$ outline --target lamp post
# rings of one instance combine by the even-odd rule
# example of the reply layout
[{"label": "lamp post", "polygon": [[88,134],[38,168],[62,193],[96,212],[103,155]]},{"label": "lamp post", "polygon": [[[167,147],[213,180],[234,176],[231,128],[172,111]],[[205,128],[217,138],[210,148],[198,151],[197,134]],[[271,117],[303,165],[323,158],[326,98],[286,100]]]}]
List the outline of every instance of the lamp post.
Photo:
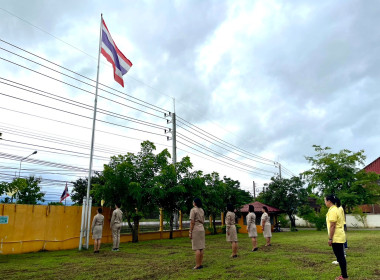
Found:
[{"label": "lamp post", "polygon": [[20,179],[20,174],[22,161],[35,154],[37,154],[37,151],[34,151],[33,153],[22,159],[21,159],[20,163],[19,172],[19,177]]},{"label": "lamp post", "polygon": [[[34,152],[26,157],[25,156],[22,160],[21,158],[20,164],[19,171],[19,177],[20,179],[20,174],[22,161],[35,154],[37,154],[37,151],[34,151]],[[16,203],[17,205],[18,199],[18,191],[17,189]]]}]

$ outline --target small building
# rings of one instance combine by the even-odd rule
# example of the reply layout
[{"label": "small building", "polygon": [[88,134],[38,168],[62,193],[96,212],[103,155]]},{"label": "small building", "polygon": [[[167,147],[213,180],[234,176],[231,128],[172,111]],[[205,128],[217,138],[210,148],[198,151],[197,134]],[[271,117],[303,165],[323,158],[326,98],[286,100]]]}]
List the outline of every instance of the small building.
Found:
[{"label": "small building", "polygon": [[242,215],[238,222],[238,223],[241,227],[240,231],[239,232],[243,233],[247,233],[247,229],[246,218],[249,212],[249,205],[253,205],[254,207],[254,211],[256,215],[256,221],[257,231],[258,233],[262,233],[261,220],[263,206],[267,206],[272,226],[272,232],[274,227],[274,226],[278,221],[278,215],[282,213],[284,213],[284,211],[279,209],[272,206],[267,205],[257,201],[252,203],[244,205],[240,210],[240,211]]},{"label": "small building", "polygon": [[[369,164],[363,169],[368,172],[373,172],[377,174],[380,174],[380,157],[378,157],[378,158]],[[373,204],[369,205],[361,205],[360,208],[362,209],[363,213],[380,214],[380,205],[378,204]]]}]

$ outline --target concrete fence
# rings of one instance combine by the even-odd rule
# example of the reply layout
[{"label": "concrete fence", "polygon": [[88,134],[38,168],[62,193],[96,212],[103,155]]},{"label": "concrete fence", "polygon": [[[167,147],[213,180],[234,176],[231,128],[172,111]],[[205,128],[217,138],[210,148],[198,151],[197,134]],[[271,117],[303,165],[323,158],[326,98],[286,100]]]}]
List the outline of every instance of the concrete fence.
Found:
[{"label": "concrete fence", "polygon": [[[60,250],[78,248],[79,246],[82,206],[59,206],[8,204],[0,204],[0,254],[15,254],[40,251],[43,250]],[[103,214],[105,218],[103,232],[102,243],[112,243],[112,234],[110,228],[110,223],[112,211],[110,208],[103,207]],[[163,230],[163,222],[161,218],[160,223],[160,230],[155,232],[139,232],[139,240],[146,240],[165,239],[169,238],[169,232]],[[173,232],[173,237],[183,237],[188,236],[188,230],[182,230],[182,225],[180,229]],[[131,242],[133,237],[129,234],[121,234],[121,242]],[[91,220],[97,212],[97,207],[92,207],[91,216]],[[90,234],[90,245],[93,245],[93,241]]]},{"label": "concrete fence", "polygon": [[[367,214],[363,220],[361,222],[360,218],[359,221],[355,216],[351,214],[347,214],[346,217],[346,223],[347,227],[364,228],[375,228],[380,227],[380,214]],[[296,217],[296,226],[305,227],[313,227],[313,225],[301,218],[297,216]]]}]

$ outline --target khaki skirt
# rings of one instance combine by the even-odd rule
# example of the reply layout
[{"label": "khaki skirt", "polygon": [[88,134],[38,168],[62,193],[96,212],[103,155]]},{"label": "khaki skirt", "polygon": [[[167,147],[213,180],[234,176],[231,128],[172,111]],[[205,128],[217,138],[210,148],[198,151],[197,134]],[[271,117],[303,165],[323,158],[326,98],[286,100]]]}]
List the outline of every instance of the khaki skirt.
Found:
[{"label": "khaki skirt", "polygon": [[[226,231],[226,241],[229,242],[236,242],[238,241],[236,228],[235,225],[231,225],[233,226],[230,226],[228,233]],[[228,234],[229,232],[229,236]]]},{"label": "khaki skirt", "polygon": [[263,234],[264,238],[267,238],[272,237],[271,228],[271,224],[266,224],[264,227]]},{"label": "khaki skirt", "polygon": [[201,250],[205,248],[205,231],[193,231],[192,234],[192,250]]},{"label": "khaki skirt", "polygon": [[101,226],[95,226],[93,230],[92,237],[92,239],[101,239],[102,237],[102,232],[103,226],[99,225]]},{"label": "khaki skirt", "polygon": [[256,225],[253,224],[252,223],[248,229],[248,235],[250,238],[254,238],[258,236],[257,231]]}]

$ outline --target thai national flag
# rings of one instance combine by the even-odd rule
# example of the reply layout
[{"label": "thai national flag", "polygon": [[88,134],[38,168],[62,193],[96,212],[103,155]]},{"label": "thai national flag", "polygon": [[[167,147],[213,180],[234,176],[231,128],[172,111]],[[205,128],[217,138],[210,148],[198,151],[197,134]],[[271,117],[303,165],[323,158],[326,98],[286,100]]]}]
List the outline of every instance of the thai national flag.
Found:
[{"label": "thai national flag", "polygon": [[131,61],[126,58],[117,47],[113,40],[103,19],[102,20],[102,35],[101,52],[105,57],[112,65],[114,70],[114,78],[120,85],[124,87],[124,84],[122,76],[127,73],[132,66]]},{"label": "thai national flag", "polygon": [[69,193],[67,185],[67,184],[66,182],[66,186],[63,193],[62,193],[60,202],[61,202],[66,199],[66,198],[70,196]]}]

